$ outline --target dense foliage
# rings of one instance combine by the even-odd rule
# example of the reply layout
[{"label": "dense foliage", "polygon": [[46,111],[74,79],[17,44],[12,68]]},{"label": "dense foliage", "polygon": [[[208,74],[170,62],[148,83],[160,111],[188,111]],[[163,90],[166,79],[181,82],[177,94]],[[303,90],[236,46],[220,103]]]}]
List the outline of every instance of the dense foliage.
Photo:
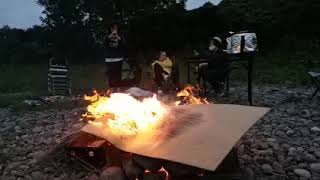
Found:
[{"label": "dense foliage", "polygon": [[320,17],[320,1],[316,0],[236,0],[224,0],[217,6],[207,3],[200,8],[187,12],[184,7],[186,0],[177,1],[173,0],[97,0],[93,1],[77,0],[38,0],[39,4],[45,8],[43,21],[43,25],[24,30],[16,29],[6,26],[0,29],[0,64],[35,63],[47,62],[48,57],[59,54],[69,58],[75,62],[89,59],[93,60],[101,58],[106,30],[112,23],[116,22],[120,24],[121,32],[125,35],[128,51],[133,54],[151,49],[164,49],[174,51],[179,51],[189,46],[198,46],[202,43],[206,43],[207,38],[214,35],[223,35],[229,31],[251,30],[256,31],[259,37],[260,48],[264,54],[279,49],[286,51],[307,50],[312,51],[320,48],[320,24],[316,22]]}]

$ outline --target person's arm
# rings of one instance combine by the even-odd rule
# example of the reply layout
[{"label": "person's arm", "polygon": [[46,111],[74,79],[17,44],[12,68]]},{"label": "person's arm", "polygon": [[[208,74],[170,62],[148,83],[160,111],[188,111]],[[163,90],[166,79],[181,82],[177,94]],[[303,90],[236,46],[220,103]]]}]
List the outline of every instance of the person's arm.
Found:
[{"label": "person's arm", "polygon": [[110,39],[114,39],[121,40],[121,38],[116,32],[112,32],[114,33],[109,34],[108,38]]},{"label": "person's arm", "polygon": [[166,58],[168,59],[165,61],[165,66],[169,68],[172,68],[173,64],[170,58]]}]

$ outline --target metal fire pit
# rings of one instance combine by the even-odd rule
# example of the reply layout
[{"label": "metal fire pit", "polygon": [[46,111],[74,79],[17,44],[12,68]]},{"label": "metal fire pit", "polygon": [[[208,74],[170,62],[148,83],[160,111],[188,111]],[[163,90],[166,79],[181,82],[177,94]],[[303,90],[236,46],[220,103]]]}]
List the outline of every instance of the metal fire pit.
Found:
[{"label": "metal fire pit", "polygon": [[[70,143],[66,146],[67,154],[72,158],[79,162],[82,165],[95,171],[102,172],[105,167],[118,166],[122,166],[121,161],[126,157],[125,153],[114,146],[107,141],[103,139],[87,133],[81,132],[75,140]],[[242,179],[239,166],[237,154],[234,148],[226,157],[220,165],[214,172],[206,171],[199,169],[200,174],[192,175],[179,175],[169,174],[169,180],[178,180],[182,179],[189,180],[215,180],[213,179],[222,180],[220,179],[229,180],[238,180]],[[144,174],[144,176],[138,179],[149,179],[149,175],[153,175],[155,176],[159,175],[159,172],[149,172]],[[182,170],[185,165],[181,165]]]},{"label": "metal fire pit", "polygon": [[78,137],[73,141],[69,144],[68,144],[66,148],[67,150],[67,154],[73,158],[77,159],[86,164],[94,167],[99,168],[103,166],[106,162],[106,158],[105,157],[108,145],[107,141],[101,138],[85,133],[80,133]]}]

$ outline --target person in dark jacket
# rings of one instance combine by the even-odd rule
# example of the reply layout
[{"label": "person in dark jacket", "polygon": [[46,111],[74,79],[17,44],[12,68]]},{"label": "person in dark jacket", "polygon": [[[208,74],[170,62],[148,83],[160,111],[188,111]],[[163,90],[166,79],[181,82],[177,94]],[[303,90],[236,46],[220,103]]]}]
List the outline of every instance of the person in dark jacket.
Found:
[{"label": "person in dark jacket", "polygon": [[218,37],[214,37],[209,39],[209,45],[205,55],[208,60],[208,63],[204,63],[199,65],[199,79],[203,78],[210,83],[210,84],[218,95],[221,96],[223,95],[223,85],[225,81],[227,74],[229,70],[229,65],[228,54],[223,51],[222,46],[222,39]]},{"label": "person in dark jacket", "polygon": [[110,32],[106,37],[106,38],[105,61],[108,74],[109,84],[110,87],[117,87],[119,82],[121,81],[121,75],[123,56],[124,56],[122,50],[122,42],[123,40],[118,31],[118,26],[114,23],[111,27]]}]

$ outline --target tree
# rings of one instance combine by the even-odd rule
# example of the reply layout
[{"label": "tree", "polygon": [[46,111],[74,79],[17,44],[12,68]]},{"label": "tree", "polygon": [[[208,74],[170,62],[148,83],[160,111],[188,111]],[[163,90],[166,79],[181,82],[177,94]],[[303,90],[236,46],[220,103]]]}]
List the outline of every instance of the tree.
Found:
[{"label": "tree", "polygon": [[55,46],[56,49],[60,49],[64,54],[70,57],[74,57],[79,56],[79,52],[83,52],[94,51],[95,48],[101,48],[103,44],[103,38],[105,35],[107,27],[109,27],[112,22],[118,22],[121,26],[122,30],[128,31],[130,21],[136,17],[141,16],[147,16],[151,14],[162,12],[174,7],[180,4],[184,5],[185,0],[178,3],[176,0],[130,0],[132,1],[124,0],[97,0],[93,1],[75,0],[62,1],[60,0],[38,0],[38,3],[45,8],[44,14],[46,15],[43,21],[51,31],[51,40]]}]

